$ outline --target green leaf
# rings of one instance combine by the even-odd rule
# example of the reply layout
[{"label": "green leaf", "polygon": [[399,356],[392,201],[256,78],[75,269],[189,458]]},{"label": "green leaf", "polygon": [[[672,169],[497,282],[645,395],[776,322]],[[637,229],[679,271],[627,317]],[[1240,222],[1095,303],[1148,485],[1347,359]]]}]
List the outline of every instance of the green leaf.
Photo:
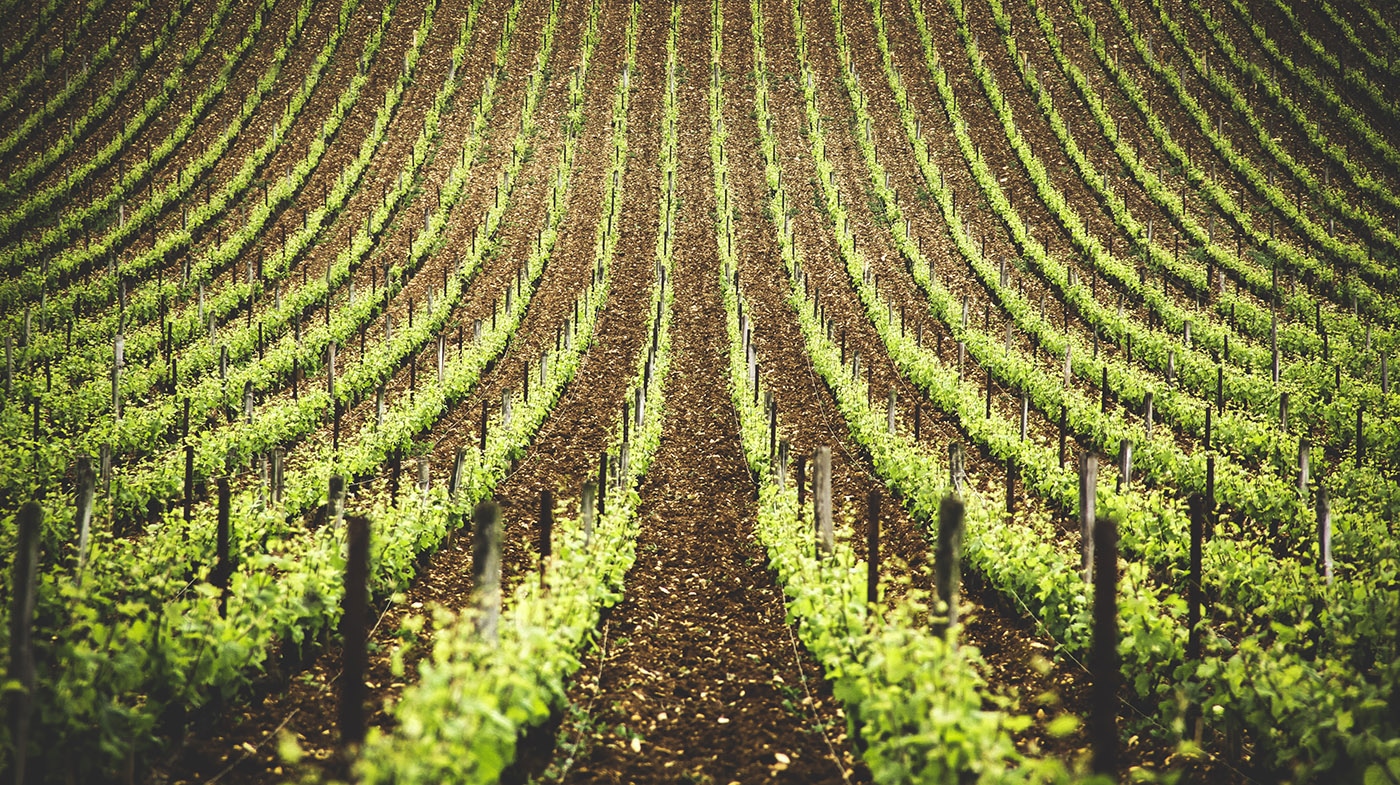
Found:
[{"label": "green leaf", "polygon": [[1079,727],[1081,723],[1078,717],[1072,714],[1061,714],[1051,721],[1046,727],[1046,732],[1053,737],[1060,738],[1067,736],[1076,731]]}]

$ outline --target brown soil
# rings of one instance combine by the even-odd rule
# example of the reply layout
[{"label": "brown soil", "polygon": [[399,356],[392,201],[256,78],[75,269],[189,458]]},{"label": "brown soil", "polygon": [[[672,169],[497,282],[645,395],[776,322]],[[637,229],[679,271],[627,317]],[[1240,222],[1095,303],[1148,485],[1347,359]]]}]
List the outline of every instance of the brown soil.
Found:
[{"label": "brown soil", "polygon": [[[308,664],[287,683],[265,685],[253,704],[217,718],[213,729],[201,732],[183,751],[164,776],[171,782],[198,781],[209,772],[228,770],[222,782],[260,782],[284,772],[273,741],[282,730],[294,735],[310,755],[306,767],[319,767],[334,760],[336,745],[336,682],[339,678],[340,648],[332,645]],[[370,722],[381,727],[392,721],[384,709],[414,677],[412,668],[431,646],[431,625],[408,655],[408,677],[394,676],[388,653],[399,640],[403,619],[433,605],[456,606],[470,591],[469,565],[470,551],[465,538],[454,537],[428,559],[420,578],[410,587],[401,603],[383,603],[372,638],[375,651],[368,676],[373,713]],[[565,225],[573,228],[569,243],[555,250],[574,256],[585,250],[590,256],[581,263],[586,271],[591,261],[591,226],[597,222],[597,196],[580,198],[581,190],[574,195],[589,204],[575,207]],[[605,44],[600,46],[590,75],[593,100],[589,117],[605,117],[619,53]],[[587,3],[572,3],[566,11],[556,43],[555,63],[575,61]],[[580,152],[581,171],[575,177],[600,170],[606,163],[608,138],[600,134]],[[532,246],[533,234],[507,239],[499,258],[526,255]],[[540,108],[545,116],[562,113],[562,90],[556,89]],[[529,166],[541,171],[534,180],[548,181],[544,169],[552,167],[557,155],[537,155]],[[538,34],[530,35],[524,26],[519,33],[524,57],[533,56]],[[557,132],[546,134],[546,144],[561,142]],[[592,184],[600,179],[583,177],[574,182]],[[556,288],[567,289],[573,282],[561,281]],[[530,318],[539,323],[537,311],[531,308]],[[531,221],[515,223],[534,227]]]},{"label": "brown soil", "polygon": [[[571,704],[592,709],[587,720],[567,719],[559,737],[572,754],[556,761],[552,775],[573,782],[767,781],[834,782],[852,775],[855,765],[841,732],[840,716],[810,659],[801,653],[785,620],[782,597],[763,568],[763,553],[751,536],[754,509],[752,483],[742,457],[724,375],[727,342],[716,282],[718,261],[709,218],[708,119],[702,111],[684,111],[679,126],[681,169],[695,175],[677,179],[680,210],[674,271],[673,358],[660,451],[642,485],[637,563],[627,578],[627,598],[608,616],[603,649],[589,653],[570,693]],[[702,77],[708,39],[707,16],[685,16],[679,41],[686,76],[679,84],[681,106],[703,107],[707,83]],[[644,9],[642,72],[646,84],[662,85],[666,14],[658,7]],[[658,134],[659,123],[645,129]]]}]

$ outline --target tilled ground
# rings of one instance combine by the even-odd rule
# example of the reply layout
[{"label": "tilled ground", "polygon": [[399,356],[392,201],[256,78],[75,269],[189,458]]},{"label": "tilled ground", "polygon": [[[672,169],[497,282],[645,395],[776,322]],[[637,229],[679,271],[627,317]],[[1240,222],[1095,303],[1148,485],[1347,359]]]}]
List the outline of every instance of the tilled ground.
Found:
[{"label": "tilled ground", "polygon": [[[707,72],[708,15],[684,13],[678,47],[685,76],[679,83],[680,120],[678,157],[685,176],[677,180],[680,209],[674,266],[673,363],[668,384],[661,447],[642,485],[637,561],[627,579],[625,600],[608,615],[600,648],[589,654],[569,695],[576,712],[559,732],[563,748],[579,745],[555,761],[554,775],[568,782],[833,782],[862,775],[845,743],[841,717],[812,661],[801,651],[785,618],[781,594],[764,568],[763,553],[750,534],[755,512],[751,479],[742,456],[724,372],[727,342],[716,277],[718,261],[709,215],[708,119],[703,111],[707,81],[694,75]],[[665,8],[643,8],[643,16],[660,20],[645,59],[644,78],[657,85],[664,79]]]},{"label": "tilled ground", "polygon": [[[728,346],[719,287],[707,111],[710,18],[704,0],[687,0],[680,34],[679,219],[674,264],[673,358],[660,451],[640,487],[638,555],[622,603],[608,613],[555,722],[524,737],[510,778],[581,782],[868,782],[824,675],[798,640],[754,532],[754,484],[743,458],[726,377]],[[534,513],[542,488],[569,500],[590,475],[614,424],[642,346],[654,269],[668,7],[659,0],[645,0],[634,85],[621,237],[613,262],[613,290],[576,378],[495,495],[505,508],[506,581],[518,581],[534,567]],[[763,204],[767,194],[754,114],[750,4],[742,0],[723,0],[725,96],[741,285],[754,326],[760,377],[781,411],[780,434],[799,455],[832,445],[837,518],[859,518],[866,494],[884,485],[847,430],[830,392],[813,368],[787,298],[789,284]],[[561,237],[517,335],[476,389],[423,434],[439,483],[458,447],[475,444],[478,413],[519,385],[521,364],[538,362],[590,274],[610,146],[608,114],[624,52],[627,4],[603,2],[602,40],[588,77],[586,121]],[[384,265],[402,259],[456,158],[508,1],[488,0],[439,136],[421,167],[404,163],[440,84],[464,13],[462,3],[444,3],[389,137],[356,194],[301,265],[320,274],[402,169],[412,169],[417,185],[354,277],[363,291]],[[198,711],[186,740],[150,776],[154,782],[262,782],[295,773],[277,757],[278,735],[289,732],[310,754],[306,771],[335,771],[335,708],[340,652],[334,643],[260,681],[252,702]],[[918,391],[892,362],[849,280],[820,201],[798,84],[791,3],[768,0],[763,9],[778,150],[805,268],[848,353],[859,353],[874,394],[898,393],[900,429],[911,432]],[[1088,676],[1017,605],[970,574],[965,585],[963,640],[981,650],[989,691],[1037,721],[1016,740],[1028,752],[1084,763],[1086,734],[1051,735],[1048,722],[1063,713],[1086,715]],[[882,296],[907,307],[906,324],[941,346],[950,331],[934,320],[876,211],[851,107],[841,83],[830,7],[803,5],[828,154],[861,251],[870,259]],[[567,87],[580,50],[589,0],[566,0],[528,159],[492,253],[451,315],[446,334],[489,316],[533,247],[561,146]],[[548,3],[527,1],[488,137],[440,244],[389,305],[396,324],[420,308],[465,249],[505,167]],[[922,183],[879,66],[868,3],[847,0],[844,22],[868,98],[880,158],[945,286],[970,301],[979,324],[990,294],[953,250],[942,216],[920,194]],[[388,706],[410,682],[432,636],[431,627],[414,642],[407,675],[396,675],[389,657],[409,616],[462,605],[471,588],[467,539],[456,536],[420,562],[420,575],[405,593],[381,605],[371,643],[372,723],[393,730]],[[1075,174],[1017,78],[984,5],[972,6],[969,21],[1020,123],[1098,237],[1128,243]],[[397,71],[419,10],[400,7],[366,91],[318,171],[245,258],[275,245],[278,229],[292,226],[356,149]],[[964,196],[979,191],[950,134],[926,76],[906,3],[885,4],[895,57],[951,184]],[[354,56],[375,16],[362,7],[322,85],[263,175],[269,180],[298,158],[354,69]],[[893,499],[884,500],[882,552],[888,601],[927,578],[928,534]],[[157,175],[158,184],[227,121],[289,24],[294,2],[281,0],[228,90],[190,140]],[[209,180],[218,183],[251,151],[335,21],[334,4],[318,7],[279,84]],[[979,147],[1054,255],[1076,255],[999,132],[979,136]],[[1001,128],[966,60],[946,3],[924,3],[963,113],[976,128]],[[1138,717],[1123,758],[1128,766],[1178,766],[1165,731]],[[1016,255],[1004,226],[974,195],[967,219],[995,255]],[[243,0],[189,78],[195,84],[217,70],[220,51],[251,17],[253,3]],[[968,439],[957,418],[924,403],[923,432],[931,450]],[[1004,466],[972,448],[968,467],[976,484],[992,495],[1004,494]],[[1018,515],[1049,515],[1066,527],[1067,554],[1077,538],[1064,511],[1024,492],[1017,495]],[[1111,155],[1077,100],[1063,104],[1096,160]],[[177,111],[154,120],[121,159],[134,160],[180,118]],[[169,49],[181,53],[213,6],[196,1]],[[1084,38],[1073,24],[1063,30],[1074,57],[1104,86],[1107,75],[1086,57]],[[294,468],[330,439],[329,425],[299,441],[288,459]],[[342,438],[373,418],[373,403],[361,400],[344,415]],[[406,363],[385,384],[389,405],[412,395]],[[119,110],[101,122],[73,155],[89,154],[123,116]],[[180,218],[174,210],[122,250],[133,254]],[[1185,771],[1189,780],[1234,781],[1236,773],[1214,764]],[[1015,419],[1018,401],[994,385],[996,414]],[[1144,126],[1133,118],[1124,125],[1163,168]],[[1055,423],[1036,412],[1030,436],[1054,441]],[[233,225],[249,212],[255,187],[221,218]],[[1106,30],[1116,24],[1106,2],[1093,2],[1090,12]],[[969,356],[965,383],[982,388],[987,373]],[[984,324],[993,335],[1006,328],[1005,316],[992,307]],[[1049,290],[1034,275],[1016,274],[1033,297]],[[1012,9],[1017,29],[1038,32],[1025,8]],[[1142,64],[1123,58],[1134,77],[1159,89]],[[432,342],[417,357],[418,372],[432,374]],[[136,101],[159,87],[144,79],[125,100]],[[1027,46],[1042,67],[1051,65],[1042,41]],[[1133,213],[1154,211],[1133,187]],[[1165,106],[1174,127],[1186,127],[1184,112]],[[1068,329],[1087,337],[1085,322],[1071,316]],[[1053,372],[1059,359],[1037,353],[1038,362]],[[106,170],[92,179],[103,188],[116,174]],[[158,22],[168,2],[146,12]],[[63,162],[35,184],[58,178]],[[151,73],[178,58],[167,52]],[[152,34],[149,19],[132,40]],[[62,111],[45,128],[67,124]]]}]

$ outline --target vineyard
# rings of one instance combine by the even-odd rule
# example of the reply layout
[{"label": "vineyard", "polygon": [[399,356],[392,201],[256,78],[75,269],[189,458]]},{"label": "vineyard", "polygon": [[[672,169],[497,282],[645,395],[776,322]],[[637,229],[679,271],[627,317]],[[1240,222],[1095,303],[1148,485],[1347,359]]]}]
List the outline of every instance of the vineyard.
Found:
[{"label": "vineyard", "polygon": [[1400,342],[1400,0],[0,0],[0,328],[5,350],[0,416],[0,610],[6,635],[0,765],[6,783],[1326,782],[1400,785],[1400,397],[1390,386]]}]

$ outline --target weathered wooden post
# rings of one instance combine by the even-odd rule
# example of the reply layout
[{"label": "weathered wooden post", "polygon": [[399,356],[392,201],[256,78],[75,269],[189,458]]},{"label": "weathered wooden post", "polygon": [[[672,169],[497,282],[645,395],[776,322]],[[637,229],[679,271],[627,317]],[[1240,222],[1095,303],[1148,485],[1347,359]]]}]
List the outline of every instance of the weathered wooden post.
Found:
[{"label": "weathered wooden post", "polygon": [[1275,313],[1272,320],[1271,327],[1271,366],[1272,380],[1275,385],[1280,381],[1280,359],[1278,343],[1278,331],[1277,314]]},{"label": "weathered wooden post", "polygon": [[1331,543],[1332,535],[1332,519],[1329,494],[1325,485],[1319,483],[1316,498],[1316,508],[1319,552],[1318,567],[1318,572],[1323,578],[1326,584],[1330,586],[1333,580]]},{"label": "weathered wooden post", "polygon": [[777,484],[780,490],[785,490],[788,479],[788,470],[790,458],[790,443],[785,439],[781,439],[778,444],[777,461],[773,468]]},{"label": "weathered wooden post", "polygon": [[484,400],[482,402],[479,435],[479,448],[480,452],[484,453],[486,449],[488,420],[488,402]]},{"label": "weathered wooden post", "polygon": [[462,492],[463,475],[465,467],[465,449],[459,446],[455,451],[452,469],[448,481],[448,495],[450,503],[455,503]]},{"label": "weathered wooden post", "polygon": [[939,512],[939,523],[935,555],[935,601],[932,616],[933,620],[932,629],[935,635],[945,636],[957,625],[959,616],[958,599],[960,588],[960,551],[965,512],[965,507],[962,501],[954,495],[947,495],[942,499]]},{"label": "weathered wooden post", "polygon": [[1098,473],[1098,456],[1087,451],[1081,454],[1079,462],[1079,519],[1081,531],[1081,569],[1086,583],[1093,584],[1095,539],[1094,536],[1095,513]]},{"label": "weathered wooden post", "polygon": [[76,486],[75,501],[75,522],[79,532],[78,554],[79,553],[77,585],[81,586],[88,558],[88,548],[95,493],[95,480],[91,456],[85,454],[78,456],[75,471]]},{"label": "weathered wooden post", "polygon": [[964,447],[958,441],[950,442],[948,449],[949,459],[949,480],[952,493],[961,496],[963,485],[966,479]]},{"label": "weathered wooden post", "polygon": [[1009,456],[1006,461],[1006,497],[1005,502],[1007,515],[1015,514],[1016,486],[1016,481],[1017,475],[1014,460]]},{"label": "weathered wooden post", "polygon": [[282,503],[285,488],[284,475],[284,467],[285,451],[280,446],[271,451],[271,471],[272,500],[276,504]]},{"label": "weathered wooden post", "polygon": [[1096,521],[1093,533],[1094,545],[1094,620],[1090,656],[1090,668],[1093,682],[1089,723],[1089,734],[1093,748],[1093,768],[1096,773],[1115,777],[1118,768],[1117,697],[1119,683],[1117,597],[1118,569],[1118,536],[1116,522],[1110,518],[1101,518]]},{"label": "weathered wooden post", "polygon": [[17,515],[18,534],[12,578],[14,595],[10,623],[10,658],[8,678],[20,686],[10,697],[10,716],[14,755],[12,774],[15,785],[23,785],[25,779],[31,714],[34,706],[35,672],[32,630],[36,601],[36,588],[42,517],[42,509],[36,501],[29,501],[22,506]]},{"label": "weathered wooden post", "polygon": [[225,617],[228,594],[228,585],[232,572],[230,552],[231,524],[230,520],[231,500],[228,477],[221,477],[218,481],[218,512],[216,538],[216,564],[211,576],[211,584],[221,589],[219,604],[220,617]]},{"label": "weathered wooden post", "polygon": [[814,467],[813,490],[816,536],[819,555],[829,555],[834,551],[834,529],[832,517],[831,458],[831,449],[827,446],[820,446],[816,451]]},{"label": "weathered wooden post", "polygon": [[365,678],[368,664],[368,628],[369,520],[361,516],[353,516],[347,519],[347,558],[340,630],[342,637],[342,674],[339,681],[338,728],[344,753],[348,759],[353,755],[355,748],[364,741],[366,730],[365,704],[368,694]]},{"label": "weathered wooden post", "polygon": [[600,518],[606,513],[606,506],[607,482],[609,471],[609,454],[604,450],[600,455],[599,463],[598,482],[598,515]]},{"label": "weathered wooden post", "polygon": [[541,586],[547,587],[545,580],[547,569],[552,556],[552,543],[554,502],[552,490],[543,488],[540,495],[539,514],[539,547]]},{"label": "weathered wooden post", "polygon": [[584,548],[590,547],[596,518],[595,501],[598,485],[591,481],[584,484],[581,494],[581,517],[584,536]]},{"label": "weathered wooden post", "polygon": [[1206,480],[1206,536],[1213,536],[1214,532],[1216,504],[1215,485],[1215,455],[1211,453],[1206,456],[1206,467],[1207,471]]},{"label": "weathered wooden post", "polygon": [[1029,399],[1028,394],[1023,391],[1021,398],[1019,439],[1023,442],[1027,440],[1028,434],[1029,404]]},{"label": "weathered wooden post", "polygon": [[473,590],[477,633],[489,642],[495,643],[498,639],[497,631],[501,605],[501,542],[500,509],[495,501],[483,501],[476,506],[473,515],[474,528],[473,549]]},{"label": "weathered wooden post", "polygon": [[122,404],[120,390],[121,375],[124,368],[124,348],[125,340],[123,334],[119,333],[115,336],[114,349],[114,359],[111,376],[112,382],[112,400],[114,417],[120,419],[122,415]]},{"label": "weathered wooden post", "polygon": [[1120,440],[1119,463],[1119,475],[1117,487],[1117,492],[1121,493],[1128,490],[1132,476],[1132,460],[1133,444],[1131,440],[1124,438]]},{"label": "weathered wooden post", "polygon": [[328,484],[327,513],[327,523],[333,527],[339,527],[342,522],[345,510],[346,480],[343,476],[332,474],[329,479]]},{"label": "weathered wooden post", "polygon": [[1288,429],[1288,419],[1290,398],[1290,394],[1285,391],[1280,394],[1279,403],[1279,408],[1280,428],[1286,432]]}]

